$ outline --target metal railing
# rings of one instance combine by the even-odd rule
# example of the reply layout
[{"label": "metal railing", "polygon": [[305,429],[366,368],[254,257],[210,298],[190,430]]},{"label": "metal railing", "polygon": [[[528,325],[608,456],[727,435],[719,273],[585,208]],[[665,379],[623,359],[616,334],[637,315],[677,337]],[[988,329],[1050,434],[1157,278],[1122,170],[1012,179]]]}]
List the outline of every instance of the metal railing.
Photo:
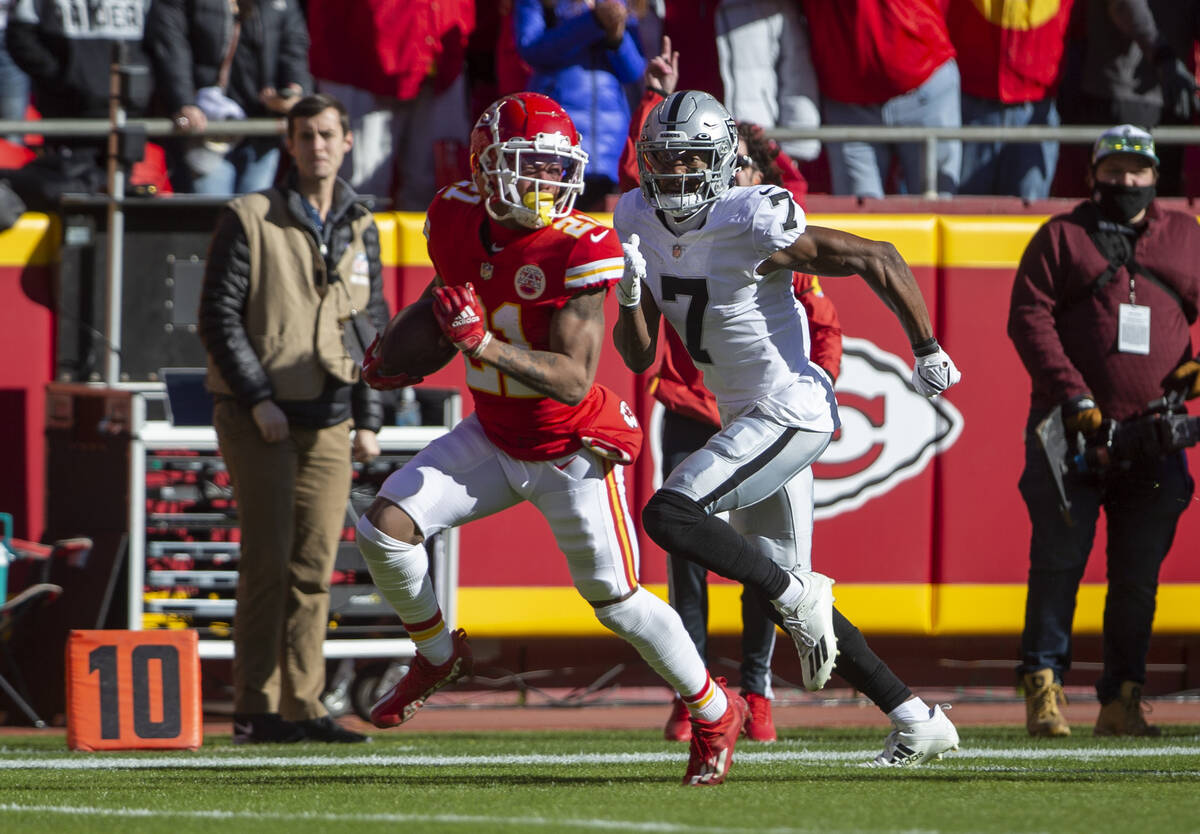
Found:
[{"label": "metal railing", "polygon": [[[0,120],[0,135],[26,134],[52,138],[107,137],[110,155],[107,200],[109,229],[106,257],[106,380],[112,384],[119,380],[123,241],[123,206],[128,205],[125,196],[126,170],[114,161],[120,133],[132,131],[150,138],[241,137],[283,135],[286,124],[285,119],[264,118],[210,123],[206,130],[183,132],[168,118],[127,119],[121,107],[115,79],[109,119]],[[1110,125],[1078,126],[1029,126],[1019,127],[985,126],[942,127],[848,126],[827,125],[808,129],[766,129],[766,136],[778,140],[816,139],[823,142],[922,143],[924,198],[937,199],[937,145],[939,141],[1022,143],[1054,142],[1089,145]],[[1154,138],[1159,145],[1200,144],[1200,126],[1166,126],[1153,129]]]},{"label": "metal railing", "polygon": [[[1108,125],[1080,126],[1031,126],[1019,127],[985,126],[944,127],[848,126],[825,125],[814,128],[774,128],[765,130],[765,136],[779,141],[813,139],[824,142],[921,143],[924,147],[924,197],[937,199],[936,166],[937,142],[942,141],[1024,143],[1055,141],[1066,144],[1090,145]],[[144,130],[147,137],[185,139],[190,137],[221,136],[249,137],[283,135],[286,120],[265,118],[210,123],[205,131],[181,132],[170,118],[131,118],[124,121],[125,128]],[[30,121],[0,120],[0,135],[27,134],[58,138],[108,136],[114,125],[105,119],[47,119]],[[1200,145],[1200,126],[1160,126],[1151,130],[1158,145]]]},{"label": "metal railing", "polygon": [[[923,144],[923,196],[932,199],[939,198],[937,186],[937,142],[942,141],[956,141],[983,143],[1037,143],[1051,141],[1067,144],[1091,145],[1101,133],[1112,125],[1078,126],[1049,126],[1039,125],[1019,127],[993,126],[970,126],[956,127],[832,126],[806,129],[771,129],[765,131],[766,135],[779,141],[807,139],[816,139],[826,142],[919,143]],[[1151,131],[1158,145],[1192,144],[1200,145],[1200,126],[1160,126]]]}]

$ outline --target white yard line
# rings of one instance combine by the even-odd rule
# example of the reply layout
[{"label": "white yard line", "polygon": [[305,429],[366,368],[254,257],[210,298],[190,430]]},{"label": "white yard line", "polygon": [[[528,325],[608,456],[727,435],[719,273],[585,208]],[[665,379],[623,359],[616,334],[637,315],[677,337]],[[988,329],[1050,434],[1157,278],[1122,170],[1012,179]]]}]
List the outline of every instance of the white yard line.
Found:
[{"label": "white yard line", "polygon": [[700,826],[668,822],[549,818],[536,816],[511,817],[457,814],[413,814],[391,813],[364,814],[312,813],[269,813],[245,811],[198,810],[192,811],[145,808],[106,808],[87,806],[27,805],[15,803],[0,803],[0,814],[12,812],[71,816],[146,819],[160,818],[265,821],[312,821],[342,823],[380,822],[387,823],[444,823],[470,826],[470,830],[494,830],[499,826],[541,827],[562,830],[566,828],[664,833],[683,832],[705,834],[814,834],[819,830],[825,834],[838,834],[825,827],[820,829]]},{"label": "white yard line", "polygon": [[[442,756],[409,753],[337,756],[326,755],[292,756],[254,754],[250,755],[193,755],[189,754],[132,756],[98,753],[48,757],[7,757],[0,751],[0,770],[37,770],[186,769],[219,768],[386,766],[435,767],[480,765],[501,766],[563,766],[593,764],[630,764],[684,761],[686,751],[675,752],[648,752],[619,754],[547,754]],[[1038,761],[1061,760],[1087,761],[1185,755],[1200,758],[1200,745],[1164,745],[1152,747],[1070,748],[1011,748],[1001,749],[971,748],[947,754],[944,765],[959,761]],[[792,762],[820,764],[859,763],[871,760],[878,754],[878,747],[855,751],[811,751],[803,750],[737,751],[738,763]]]}]

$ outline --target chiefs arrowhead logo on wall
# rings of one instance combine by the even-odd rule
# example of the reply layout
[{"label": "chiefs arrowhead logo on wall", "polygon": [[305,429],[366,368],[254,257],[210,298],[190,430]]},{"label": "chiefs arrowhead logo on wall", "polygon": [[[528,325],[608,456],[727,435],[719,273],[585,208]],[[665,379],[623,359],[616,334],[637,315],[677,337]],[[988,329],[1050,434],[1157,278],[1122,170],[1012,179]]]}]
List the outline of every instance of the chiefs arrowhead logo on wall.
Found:
[{"label": "chiefs arrowhead logo on wall", "polygon": [[920,474],[936,454],[952,446],[961,433],[964,418],[944,397],[931,400],[917,393],[910,384],[911,364],[866,340],[847,337],[843,339],[843,362],[836,389],[842,428],[814,467],[815,518],[826,518],[857,509],[872,498],[884,494],[899,483]]}]

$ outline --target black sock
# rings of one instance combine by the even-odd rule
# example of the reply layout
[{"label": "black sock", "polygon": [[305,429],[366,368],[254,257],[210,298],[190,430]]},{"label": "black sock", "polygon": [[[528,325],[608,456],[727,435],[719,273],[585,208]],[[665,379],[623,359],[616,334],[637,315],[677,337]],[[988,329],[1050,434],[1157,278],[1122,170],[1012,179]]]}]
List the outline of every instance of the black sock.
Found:
[{"label": "black sock", "polygon": [[853,687],[871,699],[881,711],[887,714],[913,696],[911,691],[870,648],[860,630],[841,614],[835,607],[833,614],[834,631],[838,642],[838,657],[833,671]]},{"label": "black sock", "polygon": [[643,512],[643,525],[648,535],[667,552],[681,556],[722,576],[759,590],[770,600],[776,599],[786,591],[790,582],[790,576],[768,557],[757,551],[751,543],[726,522],[705,512],[695,501],[680,494],[661,489],[648,502]]}]

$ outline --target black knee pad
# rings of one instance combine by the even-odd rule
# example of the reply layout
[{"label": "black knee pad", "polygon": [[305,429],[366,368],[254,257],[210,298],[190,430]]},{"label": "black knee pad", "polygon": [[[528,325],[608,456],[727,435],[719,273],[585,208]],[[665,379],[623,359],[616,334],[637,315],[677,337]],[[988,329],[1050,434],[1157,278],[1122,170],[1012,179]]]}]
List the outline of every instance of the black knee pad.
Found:
[{"label": "black knee pad", "polygon": [[643,526],[647,534],[661,547],[669,552],[675,552],[680,550],[679,544],[696,525],[704,521],[706,515],[695,501],[681,494],[666,490],[659,490],[648,501],[642,513]]}]

